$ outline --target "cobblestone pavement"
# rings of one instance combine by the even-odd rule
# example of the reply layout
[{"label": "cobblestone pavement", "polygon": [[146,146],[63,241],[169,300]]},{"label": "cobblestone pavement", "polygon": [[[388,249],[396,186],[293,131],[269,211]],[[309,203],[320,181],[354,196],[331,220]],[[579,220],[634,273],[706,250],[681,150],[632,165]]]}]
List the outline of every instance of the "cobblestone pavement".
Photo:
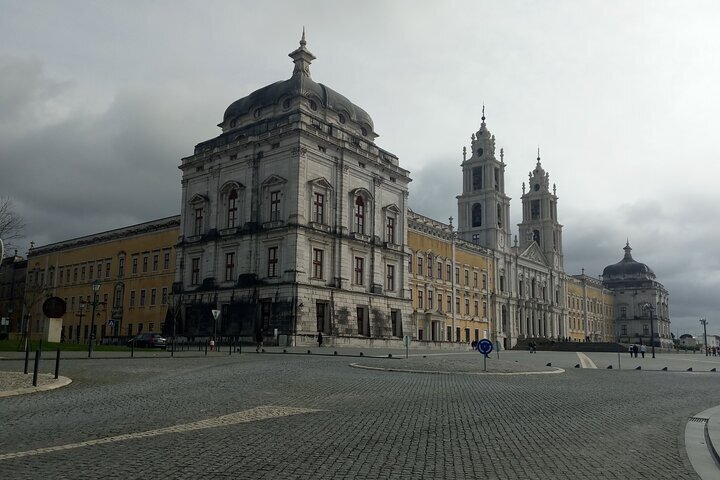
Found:
[{"label": "cobblestone pavement", "polygon": [[[406,360],[310,355],[259,354],[126,358],[63,361],[62,373],[74,381],[62,389],[0,399],[0,477],[14,479],[159,478],[285,478],[340,479],[344,478],[649,479],[696,479],[683,446],[683,431],[689,416],[720,403],[720,373],[637,371],[623,365],[623,370],[604,368],[612,356],[589,354],[599,369],[574,369],[579,357],[573,353],[504,352],[501,357],[507,368],[542,370],[548,360],[567,371],[552,375],[448,375],[377,371],[349,368],[349,364],[421,366],[441,370],[482,361],[479,354],[462,353],[443,355],[432,352]],[[22,370],[22,361],[3,359],[0,370]],[[720,365],[720,359],[697,358],[693,365]],[[691,360],[676,358],[677,365],[687,366]],[[50,362],[44,362],[42,372],[51,371]]]}]

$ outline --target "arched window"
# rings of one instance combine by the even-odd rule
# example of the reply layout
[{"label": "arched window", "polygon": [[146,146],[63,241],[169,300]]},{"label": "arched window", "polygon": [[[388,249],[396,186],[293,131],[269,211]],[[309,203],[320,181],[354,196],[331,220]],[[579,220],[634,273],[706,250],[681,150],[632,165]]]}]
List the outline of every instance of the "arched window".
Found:
[{"label": "arched window", "polygon": [[365,202],[362,196],[358,195],[355,201],[355,230],[357,233],[364,234],[365,216]]},{"label": "arched window", "polygon": [[229,193],[228,197],[227,210],[227,228],[233,228],[236,226],[237,218],[237,206],[238,194],[236,189],[232,189]]},{"label": "arched window", "polygon": [[482,205],[478,203],[477,203],[473,205],[472,210],[472,226],[475,227],[482,226]]}]

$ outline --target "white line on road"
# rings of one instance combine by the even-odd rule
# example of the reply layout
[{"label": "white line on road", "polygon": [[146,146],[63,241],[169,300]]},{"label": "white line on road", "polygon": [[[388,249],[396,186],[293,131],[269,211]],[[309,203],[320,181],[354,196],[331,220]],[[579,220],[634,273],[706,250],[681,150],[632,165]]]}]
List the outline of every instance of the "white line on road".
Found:
[{"label": "white line on road", "polygon": [[318,412],[322,410],[275,406],[261,406],[252,409],[190,423],[177,425],[169,427],[108,437],[92,440],[25,451],[0,454],[0,461],[84,447],[150,437],[174,433],[178,433],[226,426],[294,415]]},{"label": "white line on road", "polygon": [[597,367],[595,364],[588,356],[581,352],[577,352],[577,355],[580,361],[582,368],[586,368],[597,369]]}]

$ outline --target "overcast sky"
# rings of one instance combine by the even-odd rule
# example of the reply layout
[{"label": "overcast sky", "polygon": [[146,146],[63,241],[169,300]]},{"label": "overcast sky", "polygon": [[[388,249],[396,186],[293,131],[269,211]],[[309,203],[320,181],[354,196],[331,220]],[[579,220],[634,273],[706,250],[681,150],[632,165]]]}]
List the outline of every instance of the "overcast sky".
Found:
[{"label": "overcast sky", "polygon": [[379,146],[396,154],[412,176],[410,203],[413,210],[442,221],[458,216],[455,196],[460,192],[462,151],[480,125],[482,105],[486,105],[487,125],[505,151],[506,183],[514,224],[519,223],[521,186],[534,166],[539,145],[543,164],[559,196],[558,216],[563,225],[566,272],[599,276],[605,266],[620,261],[628,237],[636,260],[647,263],[670,292],[672,333],[701,333],[699,318],[707,317],[712,333],[719,333],[720,259],[713,246],[720,233],[716,215],[720,201],[718,185],[720,94],[720,1],[373,1],[213,1],[93,2],[0,0],[0,195],[10,197],[27,224],[25,239],[17,244],[24,256],[30,241],[40,245],[176,214],[180,212],[180,158],[192,154],[194,145],[215,135],[227,105],[270,83],[291,77],[292,63],[287,54],[296,48],[304,24],[309,48],[317,57],[311,67],[312,77],[346,96],[373,116]]}]

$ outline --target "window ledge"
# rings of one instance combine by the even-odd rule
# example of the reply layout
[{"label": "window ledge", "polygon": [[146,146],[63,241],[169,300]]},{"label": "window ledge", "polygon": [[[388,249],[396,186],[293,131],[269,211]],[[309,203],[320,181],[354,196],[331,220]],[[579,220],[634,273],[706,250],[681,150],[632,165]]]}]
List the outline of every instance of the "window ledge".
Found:
[{"label": "window ledge", "polygon": [[319,230],[326,232],[330,232],[332,228],[328,225],[320,223],[314,222],[310,222],[310,226],[314,229]]},{"label": "window ledge", "polygon": [[282,221],[271,221],[263,223],[263,228],[265,229],[269,229],[278,228],[284,226],[284,222]]}]

